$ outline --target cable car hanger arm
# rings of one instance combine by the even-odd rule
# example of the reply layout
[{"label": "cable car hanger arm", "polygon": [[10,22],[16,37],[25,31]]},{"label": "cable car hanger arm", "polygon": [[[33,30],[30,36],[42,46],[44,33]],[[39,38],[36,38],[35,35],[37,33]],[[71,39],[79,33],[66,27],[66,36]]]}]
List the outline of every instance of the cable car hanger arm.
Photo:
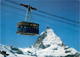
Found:
[{"label": "cable car hanger arm", "polygon": [[[29,5],[19,4],[22,6],[28,8]],[[32,10],[38,10],[35,8],[30,6]]]}]

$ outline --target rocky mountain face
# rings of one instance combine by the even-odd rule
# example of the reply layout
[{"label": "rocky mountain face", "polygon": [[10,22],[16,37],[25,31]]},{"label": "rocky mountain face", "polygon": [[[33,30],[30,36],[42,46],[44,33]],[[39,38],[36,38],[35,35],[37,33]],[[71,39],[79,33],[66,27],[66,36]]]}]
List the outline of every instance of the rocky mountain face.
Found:
[{"label": "rocky mountain face", "polygon": [[6,51],[6,52],[14,55],[17,54],[23,54],[23,51],[16,47],[15,47],[8,45],[0,45],[0,51]]},{"label": "rocky mountain face", "polygon": [[40,48],[44,49],[52,45],[53,44],[57,44],[63,46],[64,46],[64,45],[60,38],[56,36],[56,35],[51,28],[47,26],[46,31],[42,32],[40,36],[38,37],[34,45],[32,45],[36,48]]},{"label": "rocky mountain face", "polygon": [[[51,56],[51,57],[79,57],[78,52],[74,48],[70,48],[64,44],[60,38],[60,37],[58,37],[51,28],[47,26],[47,27],[45,31],[41,33],[41,35],[38,37],[34,45],[33,45],[34,48],[36,48],[36,49],[40,49],[40,50],[38,50],[37,54],[40,54],[40,57],[41,55],[44,57],[46,56],[46,57],[50,57]],[[43,55],[42,55],[43,54]]]},{"label": "rocky mountain face", "polygon": [[14,57],[15,57],[15,53],[17,56],[17,57],[21,57],[19,56],[24,57],[79,57],[80,56],[79,52],[74,49],[75,48],[70,48],[64,44],[60,38],[60,37],[57,36],[51,28],[47,26],[46,30],[39,35],[41,36],[39,36],[34,44],[34,45],[29,48],[17,48],[12,46],[8,46],[0,45],[0,50],[4,50],[4,51],[8,52],[8,53],[13,55],[14,53]]}]

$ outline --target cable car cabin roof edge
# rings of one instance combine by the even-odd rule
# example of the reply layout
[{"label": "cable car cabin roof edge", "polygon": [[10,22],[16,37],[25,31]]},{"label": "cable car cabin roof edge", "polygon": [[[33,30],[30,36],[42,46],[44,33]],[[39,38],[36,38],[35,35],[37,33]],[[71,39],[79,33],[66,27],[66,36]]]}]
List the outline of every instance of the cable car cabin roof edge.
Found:
[{"label": "cable car cabin roof edge", "polygon": [[28,26],[32,25],[30,26],[39,26],[39,24],[31,22],[28,22],[22,21],[17,23],[18,26],[23,25]]}]

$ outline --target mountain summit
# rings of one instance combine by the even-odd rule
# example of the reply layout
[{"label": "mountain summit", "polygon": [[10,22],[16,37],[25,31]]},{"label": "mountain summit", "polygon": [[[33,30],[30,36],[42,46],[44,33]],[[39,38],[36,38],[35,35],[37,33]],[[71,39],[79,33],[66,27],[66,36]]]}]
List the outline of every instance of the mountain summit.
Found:
[{"label": "mountain summit", "polygon": [[[7,52],[11,53],[12,54],[14,54],[14,57],[16,53],[17,57],[79,57],[79,52],[74,49],[75,48],[70,48],[64,44],[62,40],[61,41],[60,37],[57,36],[52,29],[48,26],[47,26],[46,30],[40,34],[40,35],[37,39],[33,46],[32,46],[28,48],[18,48],[10,46],[7,46],[8,47],[10,48],[7,48]],[[6,46],[1,46],[0,48],[1,50],[5,50],[6,52],[6,47],[5,49]],[[9,57],[11,57],[10,55]],[[11,52],[11,51],[12,51],[13,52]]]},{"label": "mountain summit", "polygon": [[[64,44],[60,38],[60,37],[57,36],[52,29],[48,26],[47,26],[46,30],[43,32],[41,34],[37,39],[34,45],[35,48],[40,49],[37,53],[39,56],[45,57],[46,56],[59,57],[63,56],[64,57],[69,56],[73,56],[73,57],[77,56],[78,57],[78,53],[74,48],[70,48]],[[77,54],[77,55],[76,56],[76,54]]]},{"label": "mountain summit", "polygon": [[63,43],[59,37],[57,37],[53,30],[49,27],[47,26],[46,30],[43,32],[41,34],[37,39],[34,45],[34,47],[40,48],[44,49],[50,46],[51,45],[57,44],[58,45],[63,45]]}]

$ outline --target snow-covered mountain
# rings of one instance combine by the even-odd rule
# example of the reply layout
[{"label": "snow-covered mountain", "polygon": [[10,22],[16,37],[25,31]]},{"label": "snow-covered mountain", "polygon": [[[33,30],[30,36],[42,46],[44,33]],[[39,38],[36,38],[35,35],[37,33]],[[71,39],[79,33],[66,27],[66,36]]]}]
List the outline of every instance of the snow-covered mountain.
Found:
[{"label": "snow-covered mountain", "polygon": [[[60,37],[57,36],[51,28],[47,26],[46,30],[40,34],[40,35],[37,39],[33,46],[32,46],[28,48],[17,48],[12,46],[6,45],[7,46],[1,45],[0,46],[0,50],[3,50],[10,54],[8,57],[23,57],[21,56],[26,57],[79,57],[79,52],[74,49],[75,48],[70,48],[64,44],[60,38]],[[1,54],[0,56],[2,56]]]}]

